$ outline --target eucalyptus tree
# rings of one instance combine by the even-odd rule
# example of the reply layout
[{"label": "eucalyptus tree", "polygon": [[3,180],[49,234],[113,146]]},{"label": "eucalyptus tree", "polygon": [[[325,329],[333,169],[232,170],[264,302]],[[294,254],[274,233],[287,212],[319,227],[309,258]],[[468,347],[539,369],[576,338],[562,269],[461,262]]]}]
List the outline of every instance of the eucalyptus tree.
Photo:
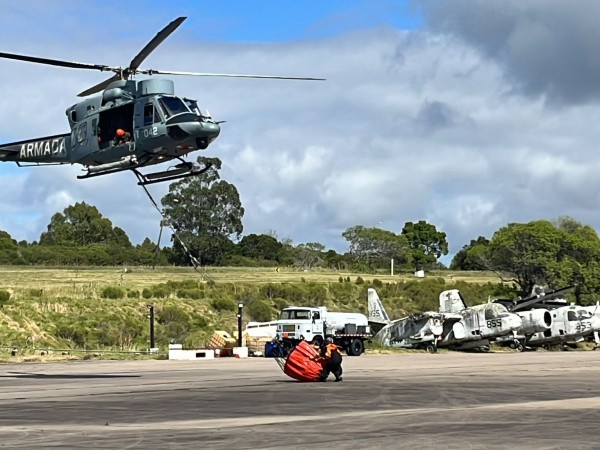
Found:
[{"label": "eucalyptus tree", "polygon": [[399,264],[407,263],[408,258],[407,247],[407,242],[405,238],[392,232],[374,227],[366,228],[360,225],[348,228],[341,234],[349,243],[349,252],[355,261],[360,262],[370,267],[386,267],[392,258]]},{"label": "eucalyptus tree", "polygon": [[448,254],[448,244],[446,238],[446,233],[437,230],[435,226],[421,219],[418,223],[406,222],[402,230],[402,235],[406,240],[414,269],[419,270],[436,262],[440,256]]},{"label": "eucalyptus tree", "polygon": [[243,230],[242,220],[244,213],[237,188],[221,178],[219,174],[222,164],[219,158],[198,157],[198,163],[210,166],[203,174],[183,179],[171,184],[168,192],[162,199],[163,213],[177,234],[174,238],[173,253],[177,263],[189,263],[188,249],[191,255],[202,264],[217,265],[226,263],[227,257],[235,251],[235,245],[230,238],[238,239]]}]

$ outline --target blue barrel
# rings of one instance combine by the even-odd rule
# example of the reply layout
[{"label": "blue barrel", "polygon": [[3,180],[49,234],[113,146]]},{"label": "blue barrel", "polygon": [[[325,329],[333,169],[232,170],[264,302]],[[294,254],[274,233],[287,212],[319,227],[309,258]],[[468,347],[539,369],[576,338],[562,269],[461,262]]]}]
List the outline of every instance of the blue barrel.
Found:
[{"label": "blue barrel", "polygon": [[270,341],[272,342],[267,342],[265,345],[265,349],[264,353],[265,357],[283,357],[285,356],[285,352],[283,346],[282,346],[276,341]]}]

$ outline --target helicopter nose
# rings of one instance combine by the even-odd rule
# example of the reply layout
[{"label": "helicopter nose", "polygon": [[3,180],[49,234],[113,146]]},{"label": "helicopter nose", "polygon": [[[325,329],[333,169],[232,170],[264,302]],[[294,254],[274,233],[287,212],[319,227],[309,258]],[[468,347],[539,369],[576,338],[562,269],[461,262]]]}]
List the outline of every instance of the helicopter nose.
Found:
[{"label": "helicopter nose", "polygon": [[202,127],[202,132],[209,137],[216,138],[220,133],[220,127],[217,123],[211,122],[203,122],[201,123]]},{"label": "helicopter nose", "polygon": [[181,114],[170,119],[167,124],[169,134],[173,139],[182,140],[190,137],[207,139],[207,142],[212,142],[220,134],[220,127],[217,123],[198,120],[196,116]]}]

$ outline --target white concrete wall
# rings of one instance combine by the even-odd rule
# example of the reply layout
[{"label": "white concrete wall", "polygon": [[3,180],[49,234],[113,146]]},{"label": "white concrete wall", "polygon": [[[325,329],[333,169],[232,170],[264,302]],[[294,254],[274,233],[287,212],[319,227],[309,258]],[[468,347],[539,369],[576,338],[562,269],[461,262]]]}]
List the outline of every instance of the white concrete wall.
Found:
[{"label": "white concrete wall", "polygon": [[215,351],[211,349],[193,349],[189,350],[175,349],[169,348],[169,360],[192,360],[215,359]]}]

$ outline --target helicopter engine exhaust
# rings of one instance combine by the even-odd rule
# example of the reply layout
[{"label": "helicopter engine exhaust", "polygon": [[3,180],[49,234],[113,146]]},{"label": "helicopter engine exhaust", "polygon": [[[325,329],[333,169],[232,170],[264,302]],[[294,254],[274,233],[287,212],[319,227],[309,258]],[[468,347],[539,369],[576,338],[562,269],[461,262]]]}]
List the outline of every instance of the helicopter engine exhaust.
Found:
[{"label": "helicopter engine exhaust", "polygon": [[552,317],[549,311],[545,309],[540,308],[534,310],[518,312],[517,313],[522,319],[522,325],[519,331],[522,334],[531,334],[544,331],[550,329],[552,325]]},{"label": "helicopter engine exhaust", "polygon": [[118,161],[100,165],[87,167],[88,173],[92,174],[96,173],[109,171],[126,168],[133,166],[137,166],[138,162],[135,156],[131,155],[124,158]]}]

